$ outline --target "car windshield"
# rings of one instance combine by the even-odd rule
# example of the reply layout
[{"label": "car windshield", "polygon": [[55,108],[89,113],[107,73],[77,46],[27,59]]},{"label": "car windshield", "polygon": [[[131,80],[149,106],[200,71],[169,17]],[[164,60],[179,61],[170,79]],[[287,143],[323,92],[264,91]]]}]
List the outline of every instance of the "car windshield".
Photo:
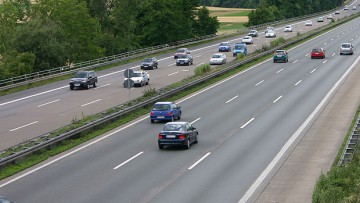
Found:
[{"label": "car windshield", "polygon": [[132,75],[132,77],[141,77],[141,73],[135,73],[135,71]]},{"label": "car windshield", "polygon": [[183,126],[180,124],[165,124],[164,129],[163,127],[163,131],[179,131],[179,132],[183,131]]},{"label": "car windshield", "polygon": [[250,33],[256,33],[256,31],[255,30],[251,30]]},{"label": "car windshield", "polygon": [[179,58],[185,59],[189,57],[186,55],[179,55]]},{"label": "car windshield", "polygon": [[250,37],[246,36],[244,36],[243,39],[250,39]]},{"label": "car windshield", "polygon": [[186,49],[179,49],[178,48],[177,53],[185,53],[186,51]]},{"label": "car windshield", "polygon": [[151,58],[147,58],[142,61],[144,62],[152,62],[152,59]]},{"label": "car windshield", "polygon": [[276,54],[281,55],[285,54],[284,51],[276,51]]},{"label": "car windshield", "polygon": [[79,72],[75,74],[74,78],[87,78],[87,73],[85,72]]},{"label": "car windshield", "polygon": [[342,48],[350,48],[350,44],[342,44]]},{"label": "car windshield", "polygon": [[215,54],[217,55],[213,55],[212,58],[221,58],[221,55]]},{"label": "car windshield", "polygon": [[237,50],[241,50],[244,49],[244,45],[235,45],[235,49]]},{"label": "car windshield", "polygon": [[153,108],[153,110],[158,111],[163,111],[170,110],[170,105],[168,104],[155,104]]},{"label": "car windshield", "polygon": [[221,43],[220,46],[228,46],[228,43]]},{"label": "car windshield", "polygon": [[291,26],[287,26],[284,28],[291,28]]}]

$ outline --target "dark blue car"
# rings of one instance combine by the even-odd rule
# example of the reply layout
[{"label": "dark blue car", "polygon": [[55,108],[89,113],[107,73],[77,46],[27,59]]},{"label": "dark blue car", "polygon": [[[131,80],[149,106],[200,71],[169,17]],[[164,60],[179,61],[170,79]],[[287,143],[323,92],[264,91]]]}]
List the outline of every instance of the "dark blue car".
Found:
[{"label": "dark blue car", "polygon": [[157,120],[164,121],[162,120],[169,121],[173,121],[176,119],[180,119],[182,114],[181,107],[176,105],[174,102],[156,102],[154,105],[154,106],[150,113],[150,117],[151,123],[153,123]]}]

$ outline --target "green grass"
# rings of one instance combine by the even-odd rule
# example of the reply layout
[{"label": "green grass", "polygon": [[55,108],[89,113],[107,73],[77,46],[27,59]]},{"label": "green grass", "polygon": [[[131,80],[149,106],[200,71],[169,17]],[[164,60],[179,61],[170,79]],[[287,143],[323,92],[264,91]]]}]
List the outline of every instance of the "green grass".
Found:
[{"label": "green grass", "polygon": [[231,13],[222,15],[218,15],[221,16],[227,17],[238,16],[248,16],[248,14],[252,11],[248,10],[250,11],[243,11],[235,13]]},{"label": "green grass", "polygon": [[222,22],[224,23],[220,23],[220,27],[219,27],[218,31],[233,30],[237,30],[247,28],[244,24],[245,23],[236,23]]}]

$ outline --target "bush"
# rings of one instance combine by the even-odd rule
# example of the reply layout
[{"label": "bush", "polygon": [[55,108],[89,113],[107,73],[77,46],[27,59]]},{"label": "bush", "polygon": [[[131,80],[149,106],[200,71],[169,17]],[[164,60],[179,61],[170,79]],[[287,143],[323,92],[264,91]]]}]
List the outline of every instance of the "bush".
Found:
[{"label": "bush", "polygon": [[149,88],[144,89],[143,92],[143,96],[146,97],[151,97],[156,95],[157,94],[155,88],[147,87]]},{"label": "bush", "polygon": [[239,53],[241,54],[237,54],[236,59],[236,60],[240,60],[244,58],[245,56],[245,54],[243,53]]},{"label": "bush", "polygon": [[271,47],[275,47],[280,45],[284,43],[285,43],[286,40],[282,37],[278,37],[280,38],[274,40],[270,42]]},{"label": "bush", "polygon": [[203,64],[205,65],[201,65],[195,68],[194,72],[196,76],[197,75],[198,77],[198,75],[202,75],[206,73],[211,71],[211,69],[210,64]]}]

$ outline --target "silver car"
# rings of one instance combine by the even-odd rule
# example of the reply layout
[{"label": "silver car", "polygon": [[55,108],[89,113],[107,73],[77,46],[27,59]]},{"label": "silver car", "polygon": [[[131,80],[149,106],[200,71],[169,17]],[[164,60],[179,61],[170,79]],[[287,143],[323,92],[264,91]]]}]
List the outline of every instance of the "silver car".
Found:
[{"label": "silver car", "polygon": [[354,48],[352,44],[350,43],[343,43],[342,45],[341,43],[340,51],[340,55],[347,54],[353,55],[353,48]]}]

